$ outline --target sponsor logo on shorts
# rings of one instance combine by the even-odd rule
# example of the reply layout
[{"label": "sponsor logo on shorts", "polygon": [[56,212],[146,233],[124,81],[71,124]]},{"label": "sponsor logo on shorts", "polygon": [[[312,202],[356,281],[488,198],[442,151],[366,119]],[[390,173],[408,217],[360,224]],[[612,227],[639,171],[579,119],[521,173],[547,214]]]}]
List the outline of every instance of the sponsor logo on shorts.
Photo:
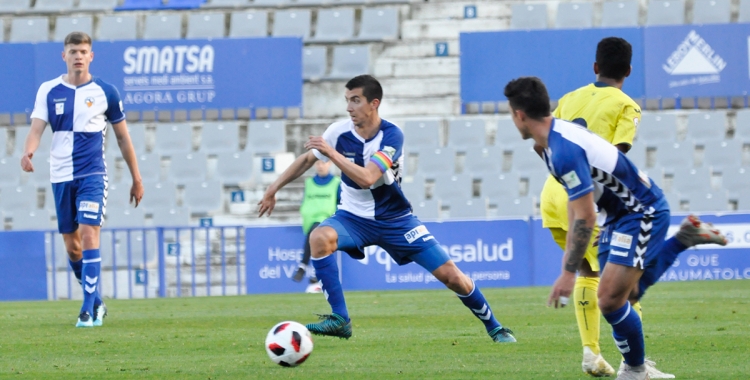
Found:
[{"label": "sponsor logo on shorts", "polygon": [[92,219],[98,219],[98,215],[97,214],[93,214],[83,213],[83,217],[85,218]]},{"label": "sponsor logo on shorts", "polygon": [[628,252],[623,251],[611,250],[610,249],[610,254],[617,256],[626,257],[628,257]]},{"label": "sponsor logo on shorts", "polygon": [[613,232],[611,241],[610,245],[613,246],[626,249],[630,249],[632,245],[632,241],[633,239],[632,235],[623,234],[615,231]]},{"label": "sponsor logo on shorts", "polygon": [[430,234],[426,227],[424,225],[420,225],[411,230],[404,235],[405,238],[409,244],[426,235]]},{"label": "sponsor logo on shorts", "polygon": [[430,240],[434,240],[434,237],[433,236],[430,236],[422,238],[423,242],[426,242]]},{"label": "sponsor logo on shorts", "polygon": [[96,202],[82,201],[81,200],[80,205],[78,211],[98,213],[99,211],[99,203]]}]

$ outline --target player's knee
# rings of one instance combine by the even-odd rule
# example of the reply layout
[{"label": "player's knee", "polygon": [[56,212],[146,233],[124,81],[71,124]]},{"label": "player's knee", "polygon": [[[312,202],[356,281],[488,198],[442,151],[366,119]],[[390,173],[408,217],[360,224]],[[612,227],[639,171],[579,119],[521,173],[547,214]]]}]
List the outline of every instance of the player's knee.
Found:
[{"label": "player's knee", "polygon": [[86,250],[87,249],[99,249],[99,233],[98,229],[94,228],[81,228],[81,239],[82,249]]},{"label": "player's knee", "polygon": [[310,234],[309,243],[310,241],[311,252],[312,256],[316,258],[323,257],[334,252],[336,248],[336,244],[338,235],[334,229],[327,226],[323,226],[314,229]]},{"label": "player's knee", "polygon": [[463,295],[469,294],[472,290],[473,286],[471,280],[450,261],[442,267],[435,271],[434,274],[446,287],[458,294]]},{"label": "player's knee", "polygon": [[627,302],[627,297],[617,296],[606,292],[602,292],[600,286],[600,290],[598,294],[598,304],[600,309],[603,314],[607,314],[613,312],[617,310],[623,306],[624,302]]}]

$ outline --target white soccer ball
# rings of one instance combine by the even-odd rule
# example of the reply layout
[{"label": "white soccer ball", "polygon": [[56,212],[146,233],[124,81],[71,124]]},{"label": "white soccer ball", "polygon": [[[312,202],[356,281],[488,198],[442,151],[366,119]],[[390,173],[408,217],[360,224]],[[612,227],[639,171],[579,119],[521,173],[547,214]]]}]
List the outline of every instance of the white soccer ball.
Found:
[{"label": "white soccer ball", "polygon": [[293,367],[301,364],[306,360],[313,350],[313,344],[310,333],[306,327],[301,324],[291,321],[285,321],[277,324],[269,331],[265,341],[265,348],[270,358],[276,363],[282,366],[289,367]]}]

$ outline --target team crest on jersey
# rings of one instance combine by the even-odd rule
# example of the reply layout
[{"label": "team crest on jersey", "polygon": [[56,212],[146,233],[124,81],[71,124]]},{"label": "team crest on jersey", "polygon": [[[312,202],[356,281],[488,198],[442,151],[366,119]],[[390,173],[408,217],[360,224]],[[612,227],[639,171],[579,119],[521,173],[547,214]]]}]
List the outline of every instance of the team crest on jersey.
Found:
[{"label": "team crest on jersey", "polygon": [[571,189],[581,185],[581,182],[577,175],[575,171],[571,171],[566,174],[562,175],[561,179],[563,180],[569,189]]},{"label": "team crest on jersey", "polygon": [[94,103],[94,98],[92,97],[88,97],[86,98],[85,99],[85,104],[90,108]]}]

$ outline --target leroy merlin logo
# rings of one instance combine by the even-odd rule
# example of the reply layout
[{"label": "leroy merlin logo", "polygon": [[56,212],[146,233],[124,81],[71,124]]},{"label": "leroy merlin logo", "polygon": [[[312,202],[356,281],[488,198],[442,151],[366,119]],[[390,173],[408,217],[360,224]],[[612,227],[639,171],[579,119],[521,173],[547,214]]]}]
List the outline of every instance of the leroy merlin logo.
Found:
[{"label": "leroy merlin logo", "polygon": [[672,75],[695,75],[718,74],[726,67],[727,63],[699,34],[694,31],[690,31],[686,37],[673,52],[662,67],[668,73]]}]

